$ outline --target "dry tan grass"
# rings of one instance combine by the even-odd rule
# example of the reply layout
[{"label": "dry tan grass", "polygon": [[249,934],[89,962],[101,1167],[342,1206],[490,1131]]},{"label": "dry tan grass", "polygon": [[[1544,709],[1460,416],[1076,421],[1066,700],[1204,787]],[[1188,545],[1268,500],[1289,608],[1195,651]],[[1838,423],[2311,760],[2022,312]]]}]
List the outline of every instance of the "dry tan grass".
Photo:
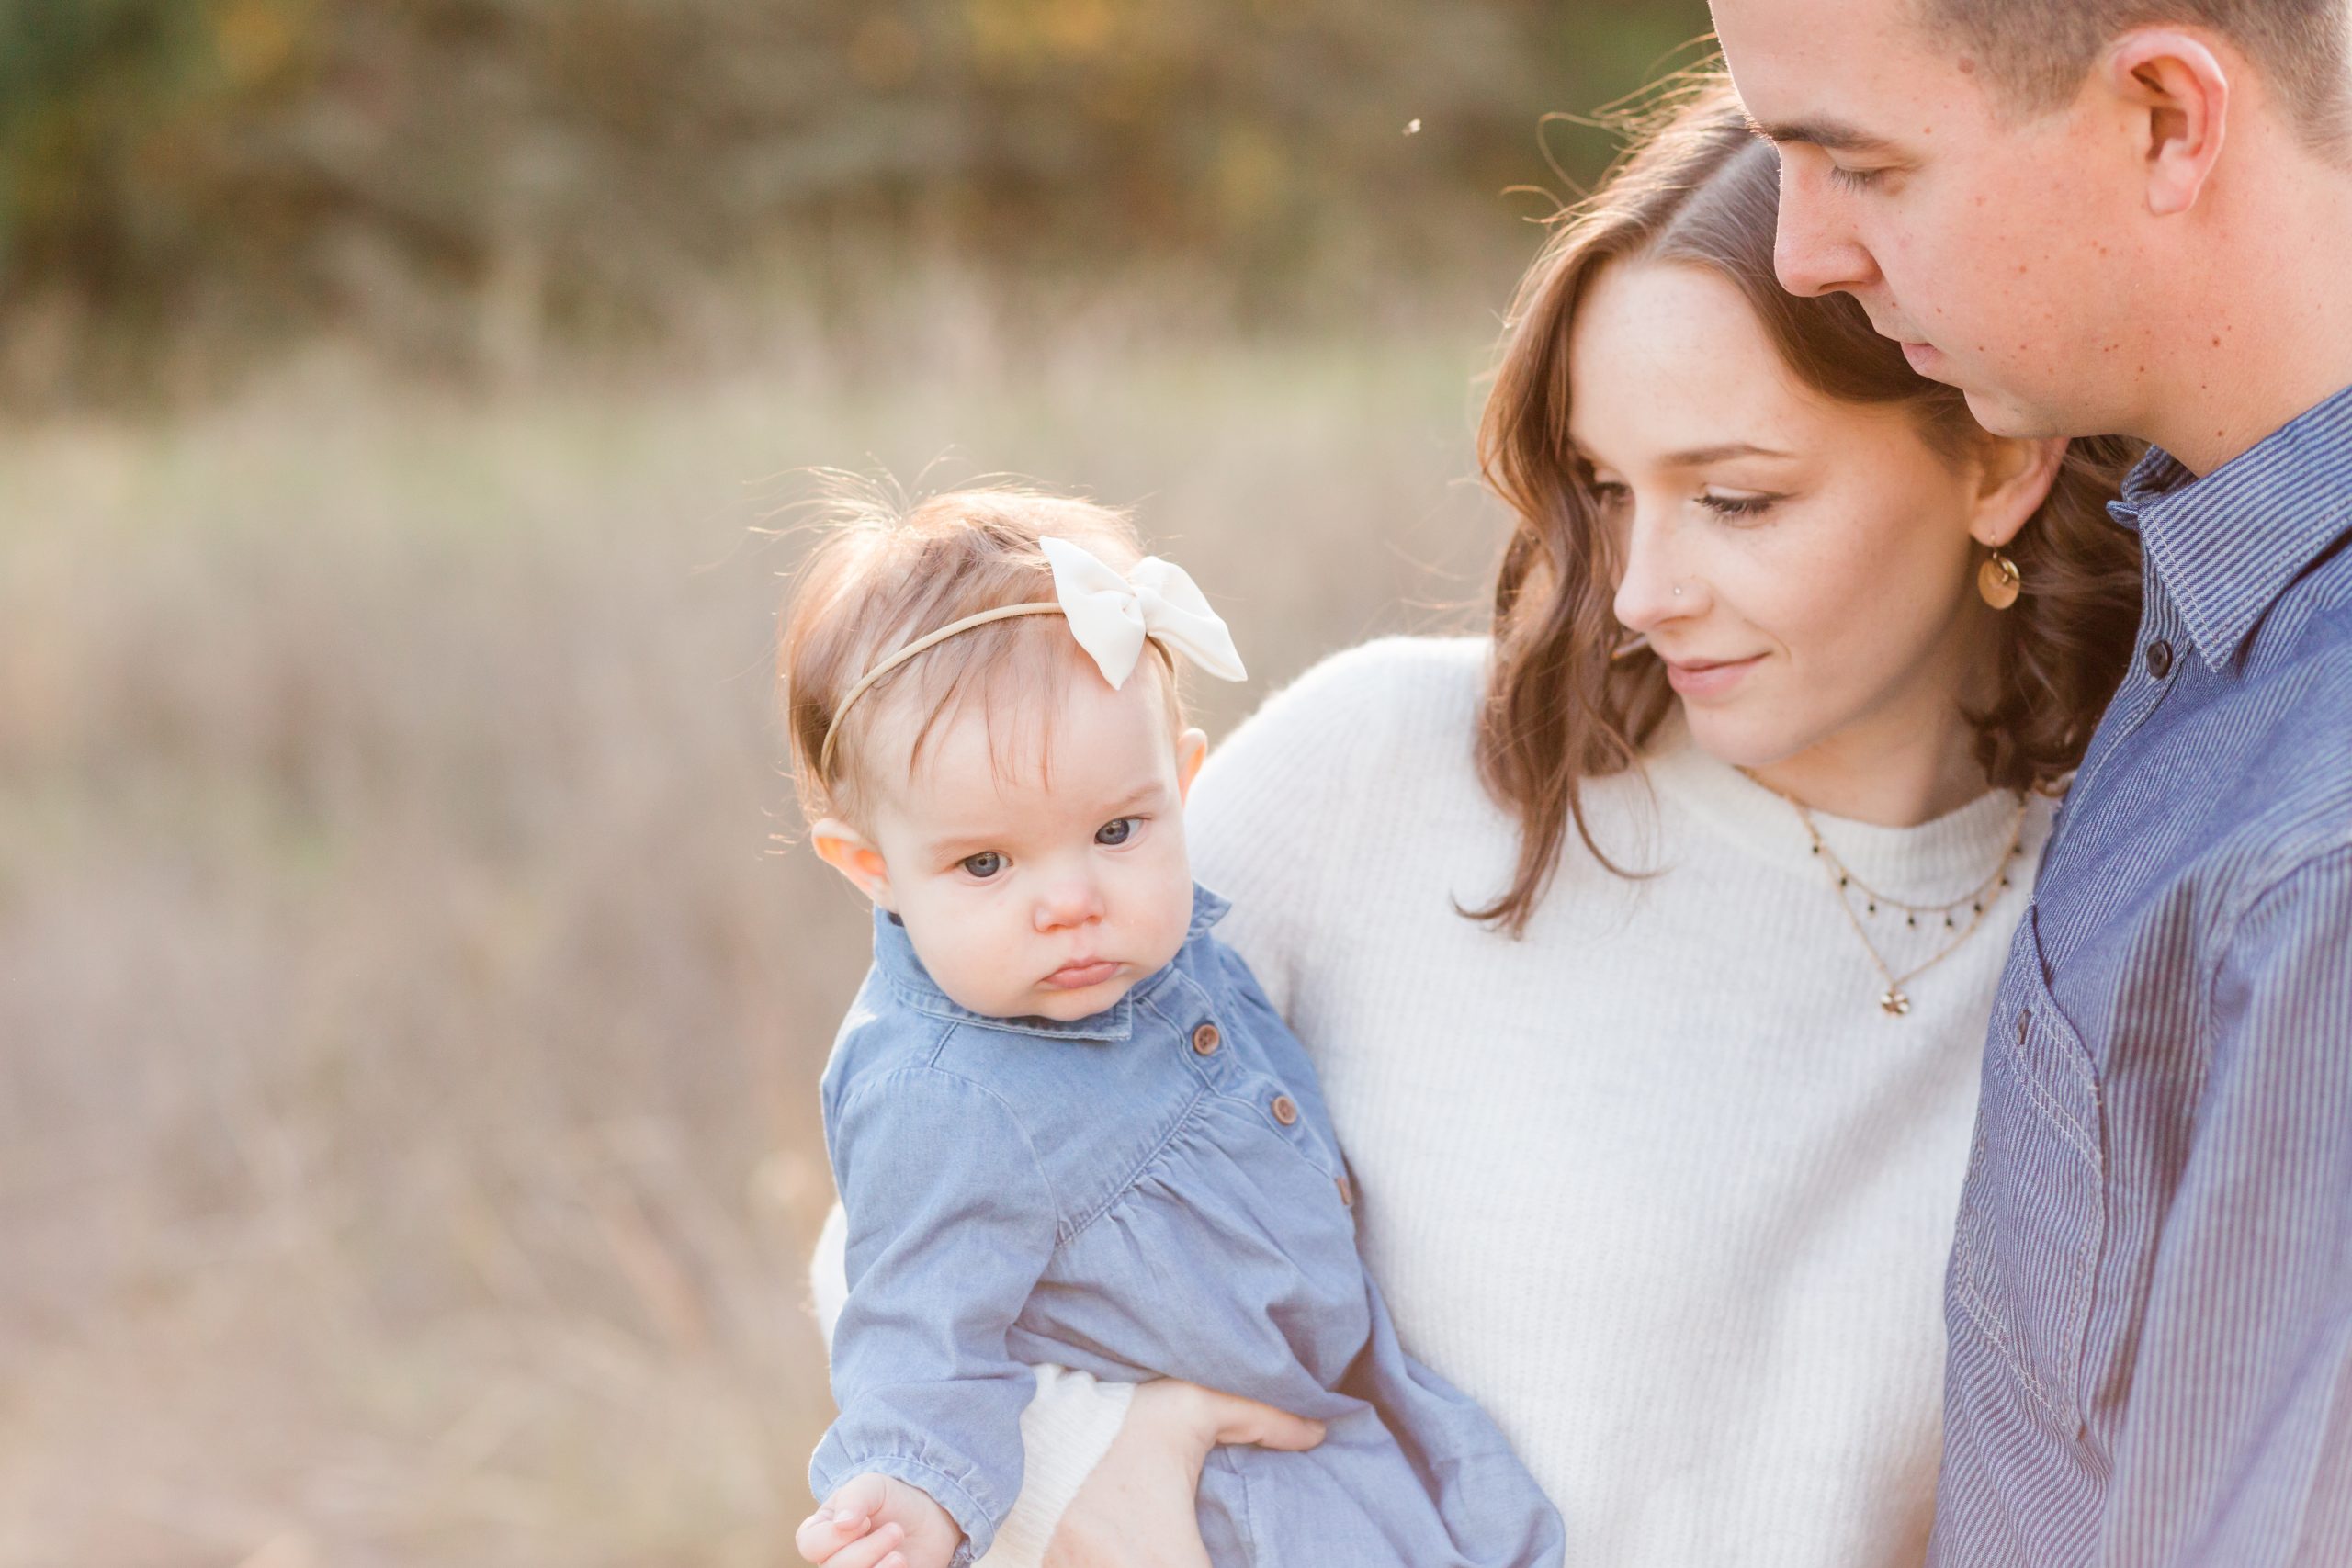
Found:
[{"label": "dry tan grass", "polygon": [[762,1564],[789,1560],[808,1450],[831,1412],[797,1266],[829,1195],[811,1091],[839,1010],[863,970],[863,915],[805,852],[779,854],[770,837],[793,826],[771,706],[771,613],[794,543],[759,533],[795,495],[794,467],[879,462],[910,476],[944,450],[1140,506],[1145,528],[1227,607],[1259,679],[1247,693],[1209,693],[1214,730],[1321,652],[1377,631],[1450,619],[1408,602],[1476,597],[1496,525],[1464,478],[1474,375],[1492,324],[1476,310],[1366,329],[1355,343],[1225,342],[1082,320],[1037,342],[950,310],[924,322],[920,351],[858,356],[785,343],[763,373],[548,385],[492,399],[389,389],[325,359],[227,409],[147,424],[60,425],[0,433],[0,1562],[8,1564]]}]

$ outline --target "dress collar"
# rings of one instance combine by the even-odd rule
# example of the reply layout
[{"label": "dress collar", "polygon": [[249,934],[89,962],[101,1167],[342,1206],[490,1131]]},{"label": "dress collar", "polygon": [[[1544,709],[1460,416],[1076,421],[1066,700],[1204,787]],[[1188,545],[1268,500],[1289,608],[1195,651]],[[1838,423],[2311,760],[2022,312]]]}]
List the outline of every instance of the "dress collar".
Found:
[{"label": "dress collar", "polygon": [[1111,1008],[1079,1020],[1060,1021],[1034,1016],[998,1018],[979,1013],[953,1001],[932,979],[914,950],[906,929],[897,916],[876,906],[874,912],[874,963],[901,1003],[915,1010],[940,1018],[1012,1032],[1090,1042],[1119,1042],[1132,1037],[1134,1000],[1159,987],[1229,909],[1228,901],[1195,883],[1193,888],[1193,909],[1183,950],[1172,963],[1133,985]]},{"label": "dress collar", "polygon": [[2299,416],[2236,457],[2199,479],[2164,449],[2151,447],[2133,469],[2109,510],[2119,522],[2138,531],[2150,561],[2177,605],[2204,662],[2218,674],[2233,660],[2261,618],[2290,583],[2352,525],[2352,388],[2346,388]]}]

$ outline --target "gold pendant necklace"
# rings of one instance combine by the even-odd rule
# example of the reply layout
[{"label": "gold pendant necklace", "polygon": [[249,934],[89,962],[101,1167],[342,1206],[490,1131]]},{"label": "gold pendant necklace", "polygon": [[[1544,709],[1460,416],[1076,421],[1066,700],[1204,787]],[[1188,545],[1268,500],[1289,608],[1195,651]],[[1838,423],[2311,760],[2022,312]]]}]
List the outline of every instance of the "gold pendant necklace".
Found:
[{"label": "gold pendant necklace", "polygon": [[[1914,1004],[1905,987],[1951,956],[1982,927],[2001,892],[2010,886],[2010,864],[2020,854],[2030,804],[2022,793],[2006,848],[1991,874],[1972,891],[1944,905],[1912,904],[1878,893],[1852,873],[1825,840],[1808,807],[1774,789],[1795,811],[1809,835],[1812,855],[1822,863],[1832,882],[1832,891],[1839,908],[1885,985],[1877,1004],[1890,1018],[1908,1016]],[[1926,962],[1898,976],[1884,959],[1854,908],[1851,897],[1859,893],[1870,916],[1876,917],[1883,908],[1904,914],[1906,929],[1917,929],[1921,919],[1939,919],[1957,935]],[[1748,774],[1761,788],[1772,789]]]}]

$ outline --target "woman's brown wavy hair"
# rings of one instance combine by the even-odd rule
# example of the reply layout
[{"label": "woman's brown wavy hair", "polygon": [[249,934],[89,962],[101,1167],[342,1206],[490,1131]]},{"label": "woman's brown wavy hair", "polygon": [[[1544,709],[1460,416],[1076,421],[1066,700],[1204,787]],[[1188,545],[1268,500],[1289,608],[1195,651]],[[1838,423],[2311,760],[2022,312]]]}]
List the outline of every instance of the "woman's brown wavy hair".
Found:
[{"label": "woman's brown wavy hair", "polygon": [[[1521,935],[1557,870],[1569,827],[1601,865],[1631,876],[1595,842],[1583,811],[1582,781],[1631,770],[1675,702],[1661,662],[1647,650],[1612,660],[1625,632],[1612,615],[1615,571],[1570,440],[1569,336],[1575,310],[1596,272],[1612,260],[1637,259],[1707,266],[1737,286],[1799,380],[1834,400],[1906,406],[1929,441],[1956,459],[1984,438],[1957,389],[1918,377],[1849,295],[1800,299],[1782,290],[1773,272],[1779,169],[1775,149],[1754,135],[1727,82],[1711,73],[1688,84],[1593,196],[1555,216],[1550,238],[1517,293],[1478,437],[1482,475],[1516,517],[1494,592],[1492,657],[1476,747],[1487,788],[1519,820],[1520,843],[1512,884],[1494,903],[1464,913]],[[2141,583],[2137,540],[2104,514],[2135,447],[2113,437],[2075,441],[2049,498],[2007,550],[2023,575],[2023,595],[2002,617],[1996,694],[1987,709],[1970,712],[1979,759],[1995,787],[2047,790],[2075,767],[2126,665],[2139,617]]]}]

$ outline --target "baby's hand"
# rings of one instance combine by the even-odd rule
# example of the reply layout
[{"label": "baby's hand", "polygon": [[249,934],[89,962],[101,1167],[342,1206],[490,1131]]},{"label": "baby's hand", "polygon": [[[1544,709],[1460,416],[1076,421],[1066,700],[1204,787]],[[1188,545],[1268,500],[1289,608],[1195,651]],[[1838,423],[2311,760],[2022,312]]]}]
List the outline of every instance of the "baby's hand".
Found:
[{"label": "baby's hand", "polygon": [[947,1568],[964,1537],[950,1514],[922,1490],[894,1478],[868,1473],[843,1483],[796,1532],[796,1544],[808,1562],[831,1568]]}]

